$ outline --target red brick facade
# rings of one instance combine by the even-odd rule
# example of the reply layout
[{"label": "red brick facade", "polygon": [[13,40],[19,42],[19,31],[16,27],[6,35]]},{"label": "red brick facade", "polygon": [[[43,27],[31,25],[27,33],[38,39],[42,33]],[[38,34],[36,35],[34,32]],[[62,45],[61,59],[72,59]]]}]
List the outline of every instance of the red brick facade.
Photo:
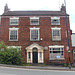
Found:
[{"label": "red brick facade", "polygon": [[[67,48],[68,44],[67,35],[66,20],[66,16],[57,15],[45,16],[38,16],[36,15],[32,16],[34,15],[30,16],[6,16],[2,15],[1,18],[0,33],[0,39],[4,41],[4,43],[5,41],[7,45],[12,46],[22,46],[22,57],[23,57],[25,62],[27,62],[27,56],[26,47],[27,47],[32,44],[35,43],[36,43],[41,46],[44,47],[48,47],[48,50],[44,50],[44,63],[50,64],[54,63],[55,65],[55,63],[59,64],[68,63],[69,61],[69,56]],[[49,52],[50,54],[49,50],[49,46],[53,46],[51,45],[63,45],[64,47],[64,58],[66,59],[62,60],[49,60]],[[18,33],[18,41],[9,41],[9,28],[14,28],[12,27],[19,28]],[[34,28],[32,27],[39,28],[39,41],[30,41],[30,28]],[[59,41],[53,41],[52,38],[52,29],[50,28],[56,28],[54,27],[61,28],[61,40]],[[70,29],[69,20],[69,16],[67,16],[68,21],[69,39],[70,48],[71,52],[70,51],[71,59],[71,63],[73,63],[72,49],[71,44],[71,36]],[[19,24],[14,26],[12,26],[14,25],[10,26],[10,17],[19,17]],[[39,25],[30,25],[30,17],[35,17],[33,16],[38,17],[39,17]],[[52,25],[51,22],[51,17],[60,17],[60,25]],[[42,37],[42,41],[41,39]]]}]

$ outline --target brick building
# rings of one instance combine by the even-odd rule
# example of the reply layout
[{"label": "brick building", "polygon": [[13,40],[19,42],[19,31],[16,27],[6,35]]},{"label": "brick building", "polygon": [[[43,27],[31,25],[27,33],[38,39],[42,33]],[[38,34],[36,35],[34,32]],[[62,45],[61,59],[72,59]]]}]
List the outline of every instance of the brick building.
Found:
[{"label": "brick building", "polygon": [[[61,6],[61,10],[59,11],[11,11],[9,10],[7,5],[6,4],[4,11],[4,12],[1,16],[0,34],[0,39],[7,43],[7,44],[10,48],[11,46],[15,48],[21,49],[22,51],[22,57],[23,57],[25,62],[28,63],[39,63],[56,64],[60,64],[69,63],[69,56],[67,48],[68,46],[67,34],[66,21],[65,10],[65,6],[63,5]],[[69,19],[69,15],[67,14],[69,35],[69,40],[70,50],[72,50],[71,44],[71,39],[70,28]],[[71,63],[73,63],[73,60],[72,51],[70,53]]]},{"label": "brick building", "polygon": [[72,33],[71,36],[72,45],[72,49],[73,55],[72,53],[73,57],[73,62],[75,66],[75,33]]}]

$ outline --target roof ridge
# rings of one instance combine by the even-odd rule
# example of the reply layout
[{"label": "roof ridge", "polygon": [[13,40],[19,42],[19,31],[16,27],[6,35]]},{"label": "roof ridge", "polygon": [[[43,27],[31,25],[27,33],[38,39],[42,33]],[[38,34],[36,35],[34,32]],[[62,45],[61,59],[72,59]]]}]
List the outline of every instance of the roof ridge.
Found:
[{"label": "roof ridge", "polygon": [[50,15],[59,16],[64,16],[65,14],[65,12],[61,11],[34,11],[36,10],[32,11],[28,10],[30,11],[9,11],[2,14],[2,16],[34,16],[32,15],[37,16],[52,16]]}]

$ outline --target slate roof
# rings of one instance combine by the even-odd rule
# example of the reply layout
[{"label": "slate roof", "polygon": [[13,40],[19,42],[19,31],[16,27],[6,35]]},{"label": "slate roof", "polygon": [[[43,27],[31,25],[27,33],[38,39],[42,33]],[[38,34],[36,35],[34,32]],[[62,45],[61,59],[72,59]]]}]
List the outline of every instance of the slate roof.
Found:
[{"label": "slate roof", "polygon": [[63,11],[9,11],[4,13],[0,16],[65,16],[65,12]]}]

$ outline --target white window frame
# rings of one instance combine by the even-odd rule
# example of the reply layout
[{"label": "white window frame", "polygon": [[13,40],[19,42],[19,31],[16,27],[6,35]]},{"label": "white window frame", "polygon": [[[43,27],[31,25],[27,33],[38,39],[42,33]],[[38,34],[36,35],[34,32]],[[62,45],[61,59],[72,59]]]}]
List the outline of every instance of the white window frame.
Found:
[{"label": "white window frame", "polygon": [[[60,25],[60,18],[61,17],[51,17],[51,25]],[[59,22],[59,23],[52,23],[53,20],[58,20]]]},{"label": "white window frame", "polygon": [[75,56],[74,58],[75,54],[75,50],[73,50],[73,57],[75,61]]},{"label": "white window frame", "polygon": [[[39,29],[41,28],[37,28],[33,27],[35,28],[30,28],[30,41],[39,41]],[[31,39],[31,30],[38,30],[38,39],[34,40],[35,39]]]},{"label": "white window frame", "polygon": [[[10,25],[19,25],[19,17],[10,17]],[[18,23],[16,24],[11,24],[11,20],[16,20],[14,19],[18,20]]]},{"label": "white window frame", "polygon": [[[16,28],[12,27],[14,28],[9,28],[9,41],[18,41],[18,29],[20,28]],[[17,30],[17,39],[15,40],[11,40],[10,37],[10,31],[13,30]]]},{"label": "white window frame", "polygon": [[[30,17],[30,25],[39,25],[39,17]],[[38,23],[36,24],[32,24],[31,21],[33,20],[38,20]]]},{"label": "white window frame", "polygon": [[[60,60],[64,60],[65,58],[64,59],[64,45],[51,45],[53,46],[49,46],[49,60],[57,60],[55,59]],[[52,49],[53,48],[60,48],[60,50],[60,51],[63,51],[63,55],[62,56],[57,55],[57,52],[56,54],[55,52],[56,56],[58,56],[58,58],[56,57],[57,58],[51,58],[50,55],[51,54],[50,51],[54,51]],[[61,50],[62,47],[63,49],[63,50]],[[52,55],[53,54],[55,53],[52,53]],[[50,50],[50,49],[51,49],[51,50]],[[53,56],[54,56],[54,55],[53,55]]]},{"label": "white window frame", "polygon": [[[61,41],[61,32],[61,28],[54,27],[56,28],[51,28],[52,30],[52,40],[55,41]],[[59,30],[60,34],[59,38],[60,37],[59,39],[53,39],[53,30]]]}]

